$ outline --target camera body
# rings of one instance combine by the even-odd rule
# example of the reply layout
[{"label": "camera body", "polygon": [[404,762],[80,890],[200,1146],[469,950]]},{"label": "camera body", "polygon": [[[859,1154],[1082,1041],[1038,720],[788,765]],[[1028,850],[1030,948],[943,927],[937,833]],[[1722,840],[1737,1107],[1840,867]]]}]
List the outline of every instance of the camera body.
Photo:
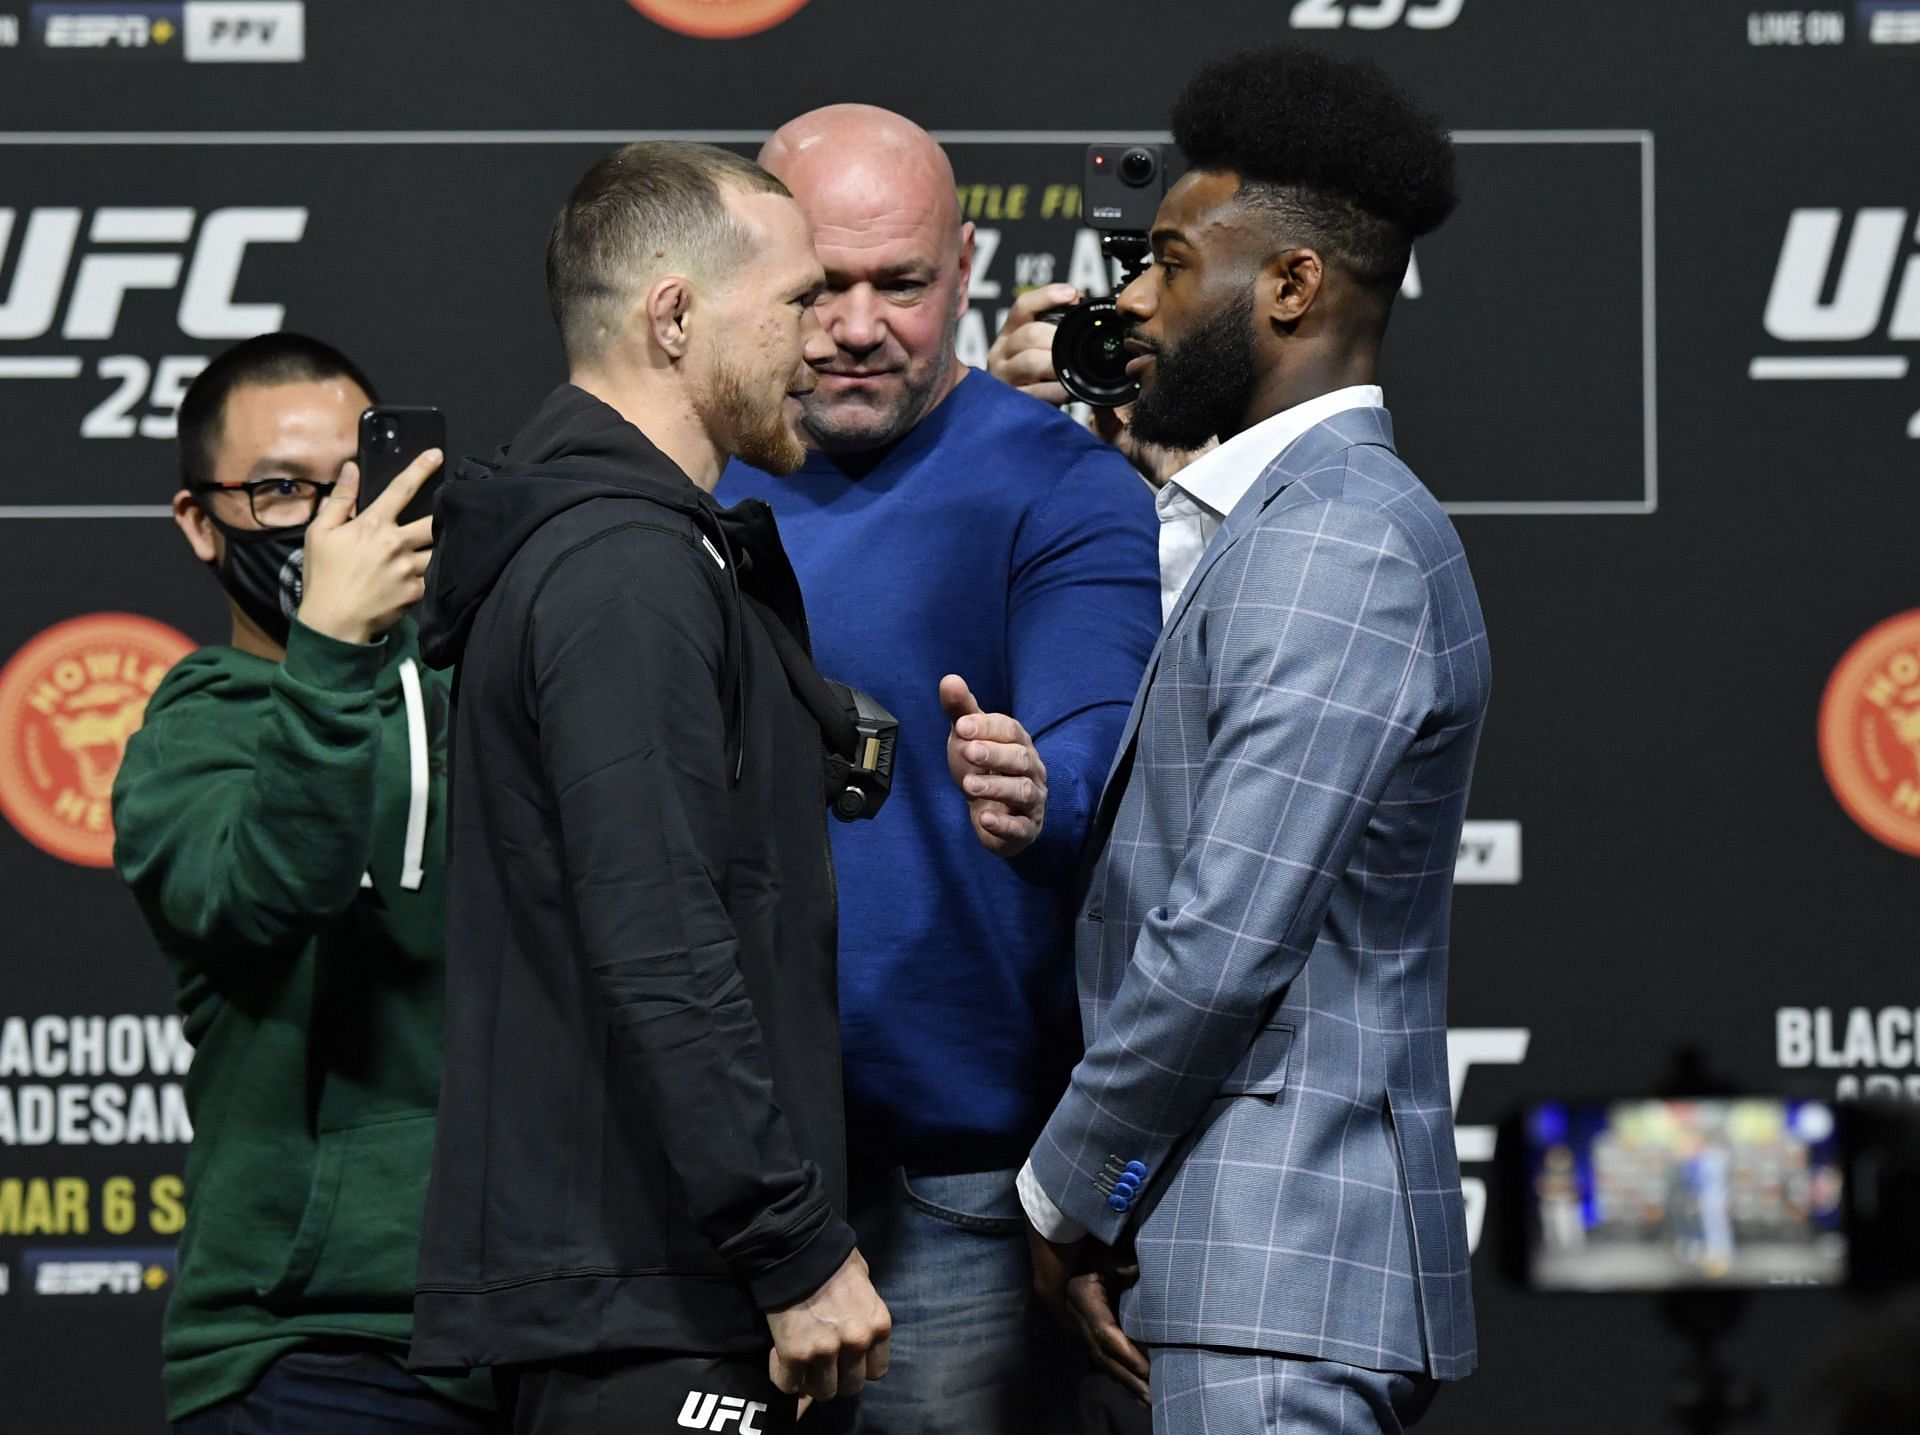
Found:
[{"label": "camera body", "polygon": [[[1150,263],[1149,231],[1166,187],[1166,158],[1161,146],[1138,144],[1094,144],[1087,148],[1083,180],[1083,211],[1090,226],[1102,234],[1102,253],[1122,266],[1122,287],[1144,272]],[[1110,297],[1089,299],[1045,316],[1058,324],[1052,352],[1057,377],[1072,398],[1096,407],[1117,407],[1138,397],[1139,383],[1125,372],[1130,356],[1124,346],[1131,325]]]},{"label": "camera body", "polygon": [[832,815],[844,822],[874,818],[890,794],[900,722],[876,700],[863,691],[830,681],[827,686],[849,711],[855,736],[855,748],[845,755],[830,754],[826,765]]},{"label": "camera body", "polygon": [[1090,227],[1103,233],[1132,233],[1145,240],[1166,189],[1165,151],[1158,145],[1095,144],[1088,147],[1083,182],[1083,211]]}]

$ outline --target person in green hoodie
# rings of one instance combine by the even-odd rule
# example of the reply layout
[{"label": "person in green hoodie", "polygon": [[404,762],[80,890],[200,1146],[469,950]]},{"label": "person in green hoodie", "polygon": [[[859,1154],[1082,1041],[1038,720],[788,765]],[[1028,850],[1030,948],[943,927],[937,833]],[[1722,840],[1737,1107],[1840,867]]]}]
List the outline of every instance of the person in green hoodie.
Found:
[{"label": "person in green hoodie", "polygon": [[181,660],[155,692],[114,784],[115,862],[169,961],[195,1056],[186,1087],[195,1136],[186,1164],[187,1218],[162,1342],[168,1415],[182,1434],[493,1430],[486,1377],[425,1381],[403,1371],[441,1065],[443,993],[442,914],[446,677],[423,666],[407,611],[422,594],[432,520],[402,524],[399,513],[442,460],[431,450],[357,514],[357,417],[375,399],[371,383],[338,351],[301,335],[273,334],[246,341],[213,360],[180,406],[181,488],[172,502],[177,526],[229,595],[233,638]]}]

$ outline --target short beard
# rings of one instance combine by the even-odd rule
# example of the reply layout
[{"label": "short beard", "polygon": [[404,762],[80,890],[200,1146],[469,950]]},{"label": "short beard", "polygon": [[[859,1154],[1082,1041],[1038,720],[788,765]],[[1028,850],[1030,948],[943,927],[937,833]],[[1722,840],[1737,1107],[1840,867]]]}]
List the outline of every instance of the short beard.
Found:
[{"label": "short beard", "polygon": [[779,478],[795,472],[806,460],[806,449],[789,426],[784,413],[785,388],[770,405],[757,401],[739,369],[723,363],[716,366],[710,391],[698,410],[710,433],[727,435],[726,445],[738,461]]},{"label": "short beard", "polygon": [[1249,408],[1258,376],[1253,346],[1253,298],[1246,294],[1222,307],[1178,345],[1164,345],[1154,351],[1153,381],[1133,407],[1129,428],[1135,439],[1179,450],[1194,450],[1237,426]]},{"label": "short beard", "polygon": [[851,454],[889,447],[910,432],[929,411],[953,361],[959,316],[958,298],[944,328],[937,359],[917,379],[904,376],[898,398],[884,411],[853,403],[836,403],[819,392],[803,401],[802,425],[815,447],[828,454]]}]

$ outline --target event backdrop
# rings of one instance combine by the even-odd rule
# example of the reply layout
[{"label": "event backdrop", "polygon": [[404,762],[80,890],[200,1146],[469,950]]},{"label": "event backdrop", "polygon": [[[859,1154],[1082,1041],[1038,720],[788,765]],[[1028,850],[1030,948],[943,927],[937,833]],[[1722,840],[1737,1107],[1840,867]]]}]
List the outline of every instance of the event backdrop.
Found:
[{"label": "event backdrop", "polygon": [[[1648,1090],[1686,1044],[1745,1087],[1803,1094],[1920,1093],[1913,937],[1920,837],[1920,610],[1911,521],[1920,432],[1920,194],[1911,149],[1920,71],[1920,2],[1770,10],[1728,0],[1247,0],[888,3],[877,0],[329,0],[324,3],[0,4],[0,1002],[0,1429],[157,1432],[157,1333],[181,1217],[185,1049],[162,962],[111,872],[106,792],[148,692],[183,650],[224,637],[224,602],[168,523],[174,408],[199,364],[229,341],[283,325],[321,334],[361,360],[391,400],[442,405],[459,451],[491,451],[562,371],[540,291],[544,228],[577,174],[623,139],[673,133],[748,146],[802,108],[852,98],[897,107],[946,138],[980,252],[961,344],[977,363],[1019,289],[1064,276],[1098,289],[1104,270],[1078,212],[1081,145],[1158,135],[1183,74],[1229,47],[1288,36],[1379,59],[1422,91],[1459,134],[1463,204],[1454,222],[1420,246],[1395,318],[1385,383],[1405,455],[1456,513],[1485,606],[1497,673],[1457,898],[1451,1049],[1470,1214],[1481,1230],[1498,1116],[1529,1094]],[[1676,1347],[1645,1299],[1526,1296],[1499,1279],[1486,1241],[1478,1259],[1483,1372],[1439,1402],[1431,1430],[1658,1431]],[[1829,1293],[1756,1296],[1730,1352],[1774,1397],[1756,1432],[1811,1429],[1792,1401],[1872,1315]]]}]

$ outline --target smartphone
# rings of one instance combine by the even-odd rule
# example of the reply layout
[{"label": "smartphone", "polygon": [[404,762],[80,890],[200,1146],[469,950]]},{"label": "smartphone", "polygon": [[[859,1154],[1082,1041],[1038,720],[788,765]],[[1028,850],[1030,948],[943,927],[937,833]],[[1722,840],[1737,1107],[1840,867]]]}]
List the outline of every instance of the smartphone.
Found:
[{"label": "smartphone", "polygon": [[[447,453],[446,425],[443,414],[435,407],[378,405],[365,410],[359,420],[358,462],[361,478],[357,508],[362,511],[423,451],[435,448]],[[444,472],[434,473],[402,512],[400,520],[404,524],[429,515]]]},{"label": "smartphone", "polygon": [[1515,1196],[1524,1278],[1534,1290],[1584,1292],[1842,1285],[1848,1279],[1851,1226],[1844,1197],[1849,1163],[1839,1110],[1828,1102],[1758,1096],[1534,1102],[1512,1124],[1510,1198]]}]

